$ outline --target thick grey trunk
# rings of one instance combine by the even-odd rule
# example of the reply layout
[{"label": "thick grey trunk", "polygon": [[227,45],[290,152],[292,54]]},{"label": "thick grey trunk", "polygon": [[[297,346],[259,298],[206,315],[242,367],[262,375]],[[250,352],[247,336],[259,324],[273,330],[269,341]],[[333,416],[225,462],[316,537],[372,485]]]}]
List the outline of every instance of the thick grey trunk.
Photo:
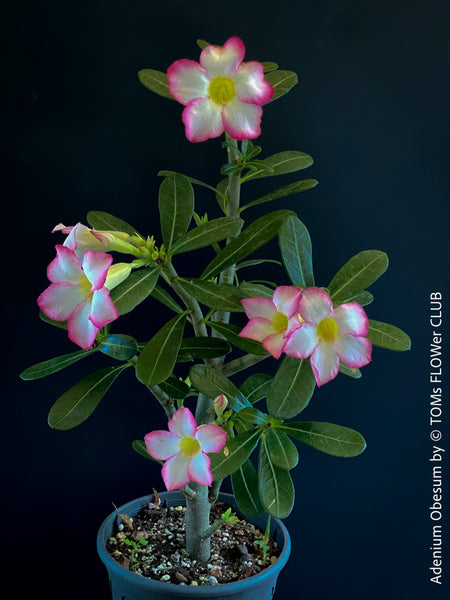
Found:
[{"label": "thick grey trunk", "polygon": [[210,537],[202,538],[209,526],[210,504],[208,497],[208,487],[192,482],[190,485],[191,489],[197,494],[192,498],[187,497],[185,518],[186,540],[186,550],[189,556],[197,560],[208,561],[210,554]]}]

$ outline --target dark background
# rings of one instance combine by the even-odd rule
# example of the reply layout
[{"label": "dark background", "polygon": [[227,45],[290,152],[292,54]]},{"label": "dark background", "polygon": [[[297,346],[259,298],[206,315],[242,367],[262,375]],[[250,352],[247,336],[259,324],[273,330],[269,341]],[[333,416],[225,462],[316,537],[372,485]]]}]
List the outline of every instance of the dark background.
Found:
[{"label": "dark background", "polygon": [[[111,362],[96,356],[40,382],[21,382],[17,375],[29,365],[76,349],[62,332],[39,321],[35,299],[47,285],[45,269],[62,237],[49,234],[55,223],[84,221],[88,210],[104,210],[120,216],[145,233],[159,235],[157,201],[159,169],[172,169],[215,184],[225,156],[218,140],[193,145],[186,140],[181,122],[181,105],[149,93],[135,76],[140,68],[166,69],[178,57],[198,59],[197,37],[221,45],[233,34],[243,38],[249,59],[270,60],[299,74],[300,84],[291,93],[266,107],[260,140],[265,156],[288,149],[311,153],[316,162],[304,175],[321,181],[317,189],[248,212],[250,218],[280,207],[294,208],[311,231],[317,284],[326,285],[340,266],[361,249],[382,249],[390,255],[390,269],[372,288],[376,300],[367,309],[369,317],[396,324],[412,336],[412,352],[399,354],[377,349],[361,380],[352,381],[343,376],[317,391],[303,419],[336,422],[360,430],[368,442],[367,452],[354,460],[337,459],[302,446],[300,465],[293,473],[296,488],[296,509],[286,521],[293,541],[292,556],[279,581],[276,599],[444,598],[450,565],[445,563],[443,586],[430,583],[432,528],[428,508],[432,503],[429,425],[429,293],[437,291],[448,294],[449,16],[447,1],[325,1],[218,3],[137,0],[43,1],[17,3],[5,20],[9,45],[3,78],[7,103],[4,165],[10,167],[3,179],[7,260],[3,280],[5,365],[4,480],[2,522],[10,540],[1,553],[13,576],[16,599],[38,594],[48,599],[109,599],[106,573],[94,550],[97,527],[113,506],[162,487],[159,468],[135,454],[129,442],[164,424],[162,412],[130,372],[124,373],[89,420],[69,433],[50,430],[46,414],[57,397],[84,375]],[[115,331],[128,332],[146,341],[169,314],[148,302],[114,326]],[[243,190],[249,200],[300,177],[295,174],[277,179],[264,179]],[[218,217],[212,196],[197,187],[198,212]],[[176,264],[189,273],[208,257],[196,252]],[[288,283],[280,268],[259,271],[256,276]],[[447,407],[441,447],[450,452]],[[448,518],[444,523],[444,553],[449,542]]]}]

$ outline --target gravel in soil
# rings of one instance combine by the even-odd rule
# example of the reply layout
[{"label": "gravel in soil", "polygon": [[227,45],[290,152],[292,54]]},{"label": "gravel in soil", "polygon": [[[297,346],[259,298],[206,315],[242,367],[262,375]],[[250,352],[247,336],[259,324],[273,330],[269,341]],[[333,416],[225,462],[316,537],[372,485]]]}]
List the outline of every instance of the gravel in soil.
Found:
[{"label": "gravel in soil", "polygon": [[[114,558],[127,569],[146,577],[175,584],[196,586],[222,584],[244,579],[256,574],[271,565],[280,554],[276,542],[270,537],[264,558],[264,531],[241,518],[235,523],[225,523],[211,537],[211,555],[208,562],[195,561],[186,554],[184,522],[185,506],[169,507],[144,508],[132,518],[123,515],[120,523],[107,543],[107,549]],[[222,502],[216,502],[211,509],[211,524],[230,506]]]}]

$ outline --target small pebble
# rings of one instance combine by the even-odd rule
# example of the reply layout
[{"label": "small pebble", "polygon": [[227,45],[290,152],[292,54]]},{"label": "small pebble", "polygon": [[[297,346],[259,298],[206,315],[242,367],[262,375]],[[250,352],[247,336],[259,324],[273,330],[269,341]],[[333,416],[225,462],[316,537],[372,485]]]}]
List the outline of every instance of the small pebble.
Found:
[{"label": "small pebble", "polygon": [[214,576],[210,576],[208,582],[212,585],[216,585],[218,584],[218,580]]},{"label": "small pebble", "polygon": [[168,574],[163,575],[160,579],[162,581],[166,582],[170,580],[170,575]]},{"label": "small pebble", "polygon": [[193,580],[190,585],[193,586],[198,586],[198,582],[194,580]]}]

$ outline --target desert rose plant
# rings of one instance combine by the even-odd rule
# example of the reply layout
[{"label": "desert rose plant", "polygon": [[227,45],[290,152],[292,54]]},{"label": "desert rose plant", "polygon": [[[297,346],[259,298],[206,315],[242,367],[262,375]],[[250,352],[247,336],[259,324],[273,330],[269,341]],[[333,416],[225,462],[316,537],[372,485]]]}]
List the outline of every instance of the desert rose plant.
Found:
[{"label": "desert rose plant", "polygon": [[[261,159],[262,149],[251,141],[260,135],[263,110],[294,87],[298,77],[274,63],[244,62],[244,43],[235,36],[220,47],[199,40],[200,60],[180,59],[167,68],[167,74],[148,68],[138,73],[145,88],[184,105],[181,116],[188,141],[197,143],[221,136],[227,159],[215,181],[209,184],[173,171],[163,171],[159,193],[160,231],[140,232],[119,218],[103,212],[88,212],[87,224],[57,225],[53,234],[59,237],[55,258],[48,267],[49,287],[37,298],[43,321],[62,328],[80,349],[25,369],[21,378],[28,380],[47,376],[99,351],[112,359],[114,365],[92,373],[61,396],[50,410],[49,426],[62,430],[73,428],[88,418],[117,377],[128,368],[162,407],[168,419],[167,430],[152,431],[132,444],[137,452],[162,463],[162,479],[167,490],[182,489],[186,496],[186,550],[195,559],[207,560],[210,553],[210,510],[224,478],[229,476],[237,503],[246,516],[266,512],[281,519],[289,515],[294,505],[294,487],[290,472],[298,463],[297,441],[334,456],[353,457],[364,451],[365,441],[358,432],[333,423],[294,420],[309,403],[314,390],[338,377],[360,378],[360,368],[370,363],[373,345],[401,352],[410,348],[409,336],[393,325],[369,319],[364,308],[374,299],[368,289],[388,267],[388,257],[380,250],[364,250],[349,259],[330,281],[316,284],[313,273],[310,235],[293,210],[279,209],[247,221],[253,207],[314,188],[318,181],[304,178],[242,203],[253,181],[300,171],[314,163],[310,156],[297,150],[282,151]],[[175,316],[161,325],[150,340],[141,340],[115,331],[117,320],[143,302],[165,304]],[[184,276],[176,270],[178,255],[208,248],[196,257],[198,277]],[[254,280],[249,273],[262,262],[279,263],[280,282]],[[211,210],[202,217],[195,212],[194,187],[205,186],[211,193]],[[280,254],[268,260],[250,256],[277,236]],[[272,361],[269,374],[257,367],[236,385],[231,377],[264,361]]]}]

